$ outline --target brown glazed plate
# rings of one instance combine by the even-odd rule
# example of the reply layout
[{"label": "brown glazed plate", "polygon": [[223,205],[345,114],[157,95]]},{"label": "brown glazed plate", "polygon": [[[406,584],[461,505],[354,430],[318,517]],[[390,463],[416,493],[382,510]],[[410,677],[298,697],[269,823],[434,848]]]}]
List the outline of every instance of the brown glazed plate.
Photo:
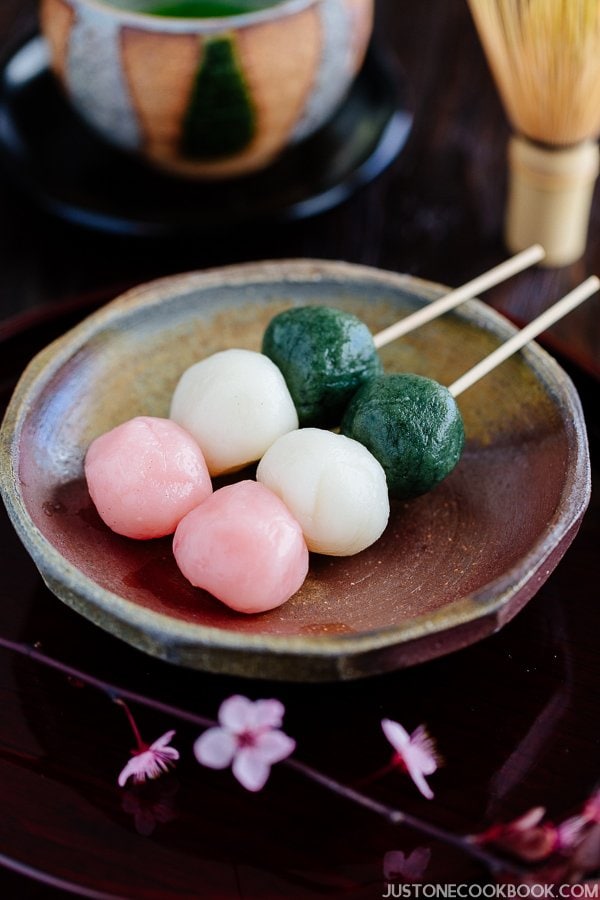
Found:
[{"label": "brown glazed plate", "polygon": [[[37,355],[22,376],[7,411],[1,433],[1,488],[12,522],[50,589],[68,605],[126,642],[172,663],[214,672],[298,681],[349,679],[405,667],[457,650],[496,631],[522,608],[552,572],[578,530],[591,494],[586,430],[578,397],[569,377],[545,351],[533,343],[458,398],[467,434],[465,453],[455,471],[432,492],[409,502],[393,501],[389,526],[376,545],[351,558],[312,556],[309,575],[302,589],[281,608],[254,617],[237,614],[185,581],[173,561],[170,538],[141,543],[114,535],[100,520],[88,496],[81,470],[86,449],[94,437],[136,414],[167,416],[171,394],[182,371],[200,358],[227,347],[260,349],[263,331],[273,315],[293,304],[326,304],[355,312],[376,332],[442,293],[442,287],[406,276],[335,262],[301,260],[250,264],[167,278],[133,289],[95,313]],[[385,369],[417,372],[448,384],[514,332],[513,326],[479,301],[471,301],[382,350]]]}]

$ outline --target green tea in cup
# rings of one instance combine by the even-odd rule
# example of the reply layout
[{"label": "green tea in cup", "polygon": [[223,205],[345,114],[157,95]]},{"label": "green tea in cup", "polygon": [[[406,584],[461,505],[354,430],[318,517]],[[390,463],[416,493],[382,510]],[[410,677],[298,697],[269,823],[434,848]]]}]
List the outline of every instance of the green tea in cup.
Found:
[{"label": "green tea in cup", "polygon": [[117,8],[151,15],[182,18],[217,18],[245,14],[254,12],[277,5],[282,0],[106,0],[108,4]]}]

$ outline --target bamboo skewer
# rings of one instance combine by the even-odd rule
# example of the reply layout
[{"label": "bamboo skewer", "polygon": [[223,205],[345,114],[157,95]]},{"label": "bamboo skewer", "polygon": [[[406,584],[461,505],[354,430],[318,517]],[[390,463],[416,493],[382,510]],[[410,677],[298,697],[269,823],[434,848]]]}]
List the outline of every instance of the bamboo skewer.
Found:
[{"label": "bamboo skewer", "polygon": [[465,302],[494,286],[499,284],[543,259],[544,251],[540,244],[536,244],[521,252],[433,302],[376,334],[373,339],[375,345],[378,349]]},{"label": "bamboo skewer", "polygon": [[548,328],[570,312],[600,289],[600,279],[595,276],[591,276],[572,291],[545,311],[480,362],[464,374],[447,388],[455,398],[466,390],[504,361]]}]

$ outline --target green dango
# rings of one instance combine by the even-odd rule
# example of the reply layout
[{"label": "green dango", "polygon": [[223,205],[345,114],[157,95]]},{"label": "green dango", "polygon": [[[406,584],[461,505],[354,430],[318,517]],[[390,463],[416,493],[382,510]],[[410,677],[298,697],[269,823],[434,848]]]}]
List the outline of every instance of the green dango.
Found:
[{"label": "green dango", "polygon": [[413,374],[389,374],[375,378],[360,388],[350,402],[341,422],[341,432],[366,446],[385,470],[390,495],[399,498],[410,498],[427,492],[443,480],[455,467],[461,457],[465,438],[462,417],[453,396],[447,388],[432,379]]},{"label": "green dango", "polygon": [[324,306],[308,306],[289,309],[274,317],[268,326],[263,339],[262,352],[276,364],[282,373],[295,404],[301,426],[337,426],[344,410],[354,394],[362,385],[382,373],[382,366],[369,329],[359,318],[342,310]]}]

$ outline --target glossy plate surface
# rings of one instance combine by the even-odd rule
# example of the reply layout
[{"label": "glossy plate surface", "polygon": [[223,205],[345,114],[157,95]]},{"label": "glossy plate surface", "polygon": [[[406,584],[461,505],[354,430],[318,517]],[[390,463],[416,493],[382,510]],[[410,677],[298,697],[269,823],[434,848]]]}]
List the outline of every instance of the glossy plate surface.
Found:
[{"label": "glossy plate surface", "polygon": [[[11,401],[2,430],[2,490],[11,518],[49,587],[67,603],[105,629],[149,653],[189,667],[250,676],[312,681],[352,678],[403,667],[450,652],[486,636],[508,621],[544,583],[574,537],[589,499],[589,464],[586,435],[578,397],[567,375],[535,344],[460,397],[468,441],[460,466],[435,491],[413,501],[393,503],[390,524],[381,540],[358,556],[342,559],[313,556],[307,581],[299,593],[280,609],[253,617],[239,616],[183,580],[172,558],[169,539],[139,543],[114,535],[99,521],[82,478],[83,456],[93,437],[137,414],[166,415],[172,391],[181,372],[194,361],[225,347],[260,348],[263,331],[273,315],[292,304],[325,303],[360,314],[374,333],[439,294],[441,287],[408,277],[345,264],[306,260],[246,265],[165,279],[130,291],[93,315],[39,354],[27,368]],[[381,351],[386,369],[418,372],[448,384],[512,333],[514,327],[476,300]]]}]

